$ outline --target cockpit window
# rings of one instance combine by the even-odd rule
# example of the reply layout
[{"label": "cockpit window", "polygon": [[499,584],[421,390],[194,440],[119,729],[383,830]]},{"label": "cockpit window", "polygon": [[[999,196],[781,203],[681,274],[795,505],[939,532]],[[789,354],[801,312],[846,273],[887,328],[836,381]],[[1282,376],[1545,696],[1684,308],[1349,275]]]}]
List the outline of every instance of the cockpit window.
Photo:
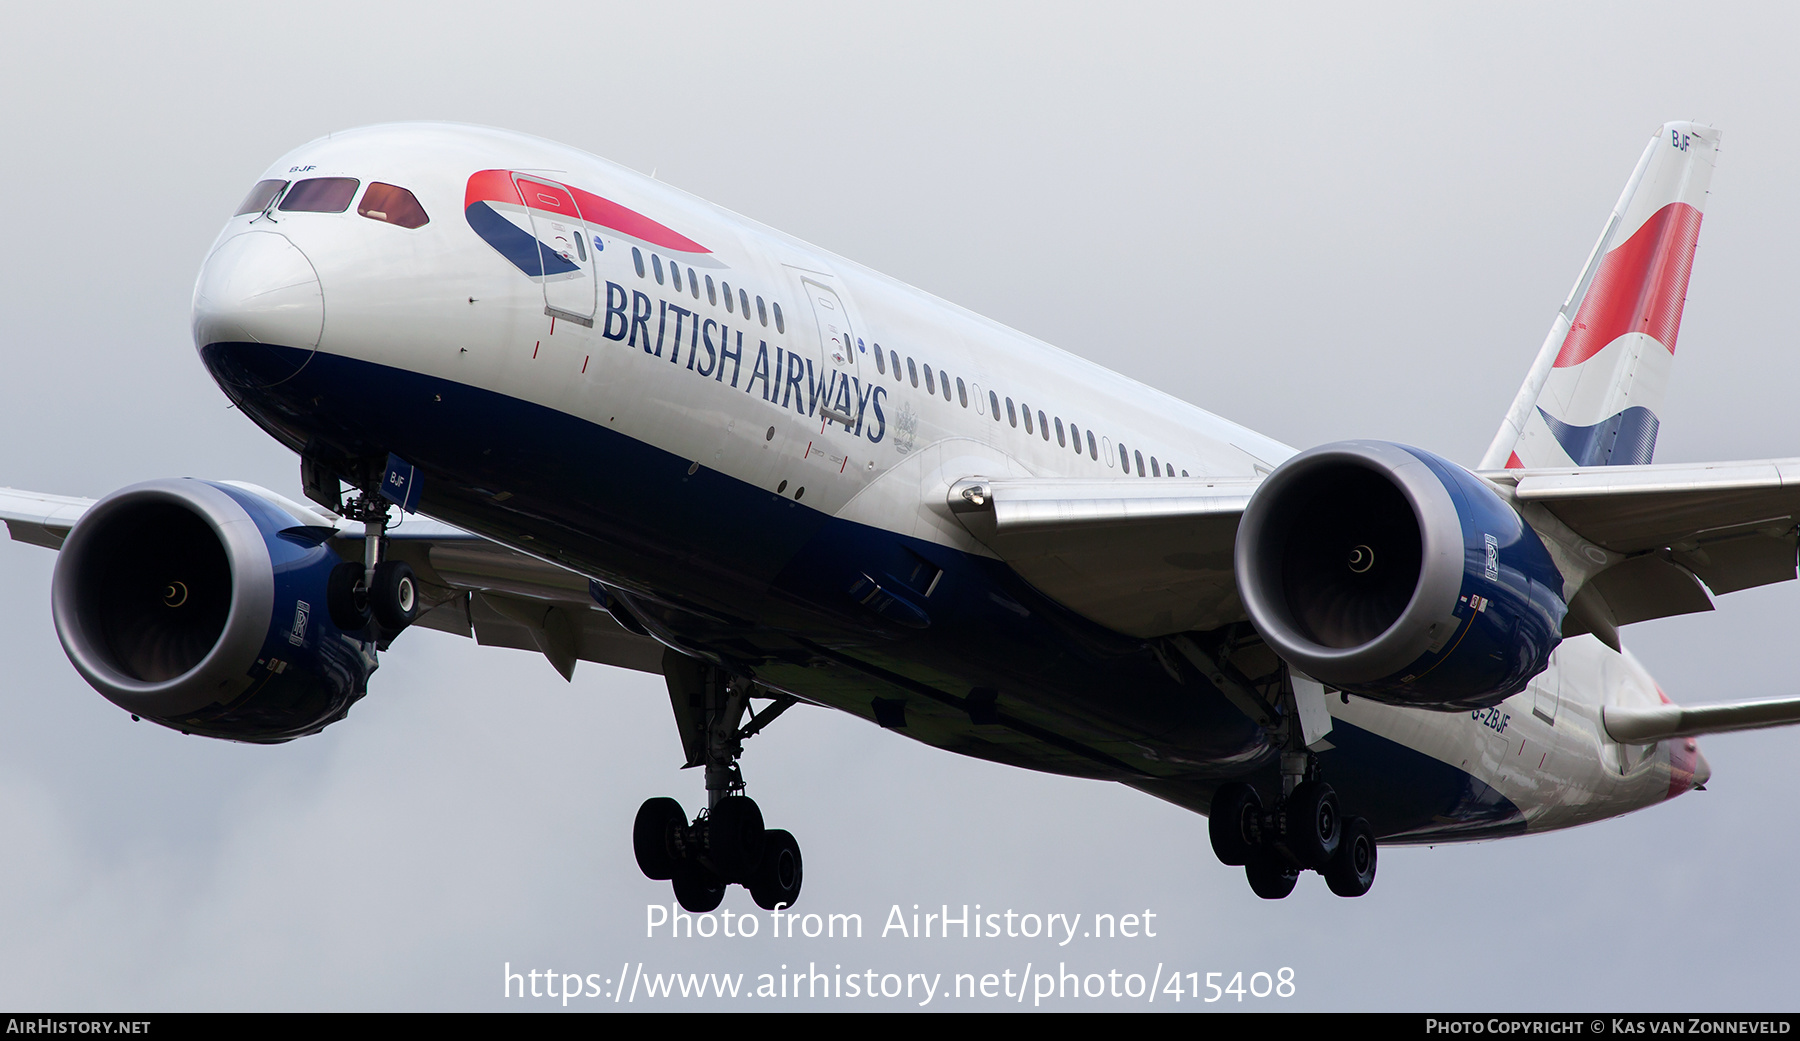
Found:
[{"label": "cockpit window", "polygon": [[344,212],[349,206],[360,183],[356,178],[330,177],[303,180],[294,184],[280,204],[279,209],[285,212],[316,212],[335,213]]},{"label": "cockpit window", "polygon": [[242,202],[235,213],[240,216],[264,211],[288,184],[286,180],[270,179],[257,182]]},{"label": "cockpit window", "polygon": [[413,194],[407,189],[380,182],[371,182],[363,196],[356,212],[365,217],[386,222],[410,229],[416,229],[428,223],[429,218]]}]

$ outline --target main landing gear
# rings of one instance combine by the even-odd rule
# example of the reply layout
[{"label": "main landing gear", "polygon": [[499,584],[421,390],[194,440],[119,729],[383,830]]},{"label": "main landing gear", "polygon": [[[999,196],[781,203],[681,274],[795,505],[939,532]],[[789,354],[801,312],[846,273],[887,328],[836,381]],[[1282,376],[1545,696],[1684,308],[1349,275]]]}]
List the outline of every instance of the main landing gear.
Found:
[{"label": "main landing gear", "polygon": [[757,905],[770,911],[795,904],[803,881],[803,863],[798,842],[785,830],[766,828],[758,803],[743,794],[745,785],[738,765],[743,740],[755,734],[795,702],[790,697],[779,697],[758,716],[749,709],[753,683],[671,650],[665,654],[664,670],[689,766],[704,766],[709,806],[691,821],[680,804],[672,798],[651,798],[640,807],[633,828],[633,849],[640,869],[650,879],[671,881],[676,899],[687,912],[709,912],[721,904],[726,886],[735,883],[747,887]]},{"label": "main landing gear", "polygon": [[1289,772],[1289,756],[1284,756],[1284,786],[1288,793],[1265,811],[1259,793],[1247,783],[1233,782],[1222,785],[1214,796],[1208,828],[1214,851],[1223,864],[1244,867],[1251,890],[1264,899],[1283,899],[1293,891],[1301,871],[1314,870],[1323,875],[1332,893],[1346,897],[1364,896],[1372,886],[1376,871],[1377,847],[1371,826],[1362,817],[1343,818],[1334,789],[1317,778],[1316,761],[1309,755],[1300,756],[1297,771]]},{"label": "main landing gear", "polygon": [[1209,834],[1215,854],[1226,865],[1244,867],[1252,891],[1266,899],[1283,899],[1292,892],[1302,871],[1318,871],[1335,894],[1352,898],[1369,892],[1376,872],[1377,846],[1372,828],[1364,818],[1343,815],[1336,792],[1321,778],[1319,762],[1312,749],[1321,748],[1332,725],[1323,685],[1288,668],[1255,637],[1228,630],[1207,641],[1178,636],[1170,645],[1202,672],[1211,685],[1261,727],[1280,754],[1281,796],[1265,808],[1260,792],[1244,782],[1229,782],[1215,792],[1209,812]]}]

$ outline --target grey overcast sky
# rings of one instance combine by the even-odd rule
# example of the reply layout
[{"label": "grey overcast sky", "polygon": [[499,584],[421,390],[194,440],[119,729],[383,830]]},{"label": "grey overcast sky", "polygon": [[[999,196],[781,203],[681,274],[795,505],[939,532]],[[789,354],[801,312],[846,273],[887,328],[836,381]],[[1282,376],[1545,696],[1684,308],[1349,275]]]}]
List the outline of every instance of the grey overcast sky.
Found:
[{"label": "grey overcast sky", "polygon": [[[157,475],[247,479],[298,496],[296,460],[231,410],[196,361],[187,325],[192,279],[218,227],[267,162],[318,134],[375,122],[443,119],[497,125],[567,142],[648,173],[1299,446],[1348,437],[1392,438],[1477,461],[1645,141],[1665,119],[1701,119],[1724,130],[1662,431],[1659,461],[1800,455],[1800,354],[1785,307],[1800,276],[1800,112],[1793,8],[1778,4],[756,5],[638,2],[627,4],[12,4],[0,40],[0,315],[0,484],[91,497]],[[700,800],[700,778],[683,772],[659,679],[584,664],[566,685],[540,657],[416,631],[386,653],[369,697],[324,734],[273,749],[210,742],[131,721],[88,688],[63,658],[48,615],[49,551],[0,542],[0,1004],[9,1009],[480,1009],[558,1006],[503,996],[503,966],[617,978],[624,962],[655,972],[780,972],[779,965],[884,973],[1035,972],[1295,972],[1296,996],[1245,1001],[1244,1009],[1737,1009],[1793,1007],[1798,731],[1707,739],[1712,788],[1640,814],[1564,833],[1469,846],[1387,850],[1369,897],[1339,901],[1312,875],[1287,902],[1263,903],[1209,853],[1204,820],[1125,789],[961,760],[824,710],[797,710],[751,742],[744,769],[771,822],[799,835],[808,865],[803,910],[862,914],[864,939],[645,940],[646,905],[670,898],[632,864],[628,826],[646,796]],[[1631,626],[1625,639],[1677,701],[1800,693],[1800,589],[1791,584],[1724,597],[1714,614]],[[1155,939],[930,941],[878,937],[891,906],[1047,913],[1155,912]],[[576,1000],[569,1007],[690,1009],[703,1002]],[[794,1008],[907,1008],[917,1002],[844,999]],[[1032,1007],[939,999],[927,1008]],[[1107,998],[1046,1007],[1136,1008]]]}]

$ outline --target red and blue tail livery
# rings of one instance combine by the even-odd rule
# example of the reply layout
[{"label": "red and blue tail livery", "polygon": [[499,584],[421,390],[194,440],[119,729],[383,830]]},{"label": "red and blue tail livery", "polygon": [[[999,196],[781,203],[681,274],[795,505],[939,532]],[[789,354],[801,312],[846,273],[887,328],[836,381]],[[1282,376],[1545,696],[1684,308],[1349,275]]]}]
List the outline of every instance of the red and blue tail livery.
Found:
[{"label": "red and blue tail livery", "polygon": [[1649,144],[1567,302],[1560,311],[1535,365],[1484,464],[1495,469],[1647,464],[1651,461],[1660,425],[1657,414],[1666,391],[1719,135],[1714,129],[1689,123],[1666,124]]}]

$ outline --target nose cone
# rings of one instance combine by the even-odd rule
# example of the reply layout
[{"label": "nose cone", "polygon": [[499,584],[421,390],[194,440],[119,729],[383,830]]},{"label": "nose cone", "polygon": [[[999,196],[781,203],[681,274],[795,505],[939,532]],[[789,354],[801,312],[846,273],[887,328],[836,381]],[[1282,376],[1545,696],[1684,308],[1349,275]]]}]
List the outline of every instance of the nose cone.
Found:
[{"label": "nose cone", "polygon": [[193,305],[194,340],[215,375],[226,382],[249,387],[266,386],[292,375],[319,344],[324,316],[322,289],[312,262],[285,236],[273,231],[246,231],[225,241],[207,258],[196,284]]}]

